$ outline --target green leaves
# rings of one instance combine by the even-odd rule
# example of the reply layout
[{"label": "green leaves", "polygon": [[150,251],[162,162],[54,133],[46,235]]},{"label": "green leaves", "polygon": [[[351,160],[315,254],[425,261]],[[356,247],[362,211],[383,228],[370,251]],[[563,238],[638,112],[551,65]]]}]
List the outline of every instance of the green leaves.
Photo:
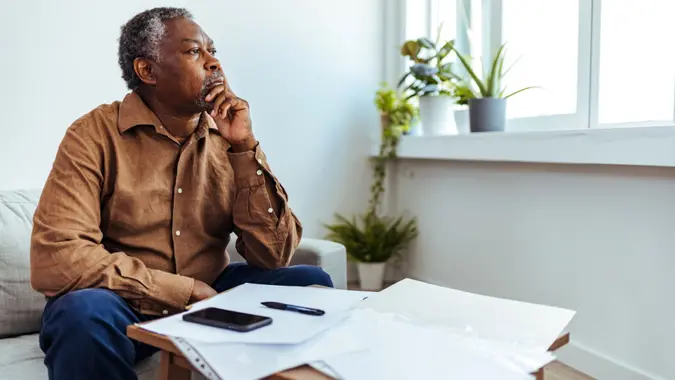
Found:
[{"label": "green leaves", "polygon": [[418,114],[418,109],[412,104],[393,89],[389,87],[387,83],[382,83],[379,89],[377,90],[374,102],[378,110],[382,114],[387,115],[391,123],[406,130],[408,129],[412,118]]},{"label": "green leaves", "polygon": [[418,56],[421,50],[421,46],[418,41],[412,40],[405,42],[401,47],[401,55],[408,57],[415,62],[418,62]]},{"label": "green leaves", "polygon": [[325,226],[329,232],[326,238],[344,245],[346,249],[350,259],[361,262],[385,262],[394,257],[398,256],[418,235],[417,223],[415,219],[406,220],[402,217],[394,218],[380,217],[373,214],[366,214],[356,218],[348,219],[339,214],[335,214],[336,223]]},{"label": "green leaves", "polygon": [[406,220],[402,217],[394,218],[382,217],[378,215],[378,210],[384,190],[385,180],[389,161],[395,157],[403,126],[409,126],[412,118],[418,114],[418,108],[389,87],[386,83],[382,83],[380,89],[376,92],[375,102],[381,114],[382,130],[382,139],[378,156],[373,159],[374,164],[368,209],[363,215],[349,219],[339,214],[335,215],[336,221],[332,224],[323,224],[328,231],[326,238],[345,245],[349,259],[364,262],[385,262],[394,257],[398,256],[418,234],[416,219]]},{"label": "green leaves", "polygon": [[438,52],[437,55],[439,61],[443,61],[452,51],[454,46],[454,41],[447,41],[441,48]]},{"label": "green leaves", "polygon": [[502,45],[498,50],[494,58],[490,72],[487,79],[487,84],[485,97],[498,97],[501,90],[501,81],[503,70],[504,55],[503,54],[505,46],[506,45]]},{"label": "green leaves", "polygon": [[405,41],[401,47],[401,55],[410,59],[412,63],[408,71],[400,78],[397,88],[404,88],[404,92],[409,92],[408,99],[418,96],[429,95],[452,95],[451,82],[460,79],[458,75],[452,71],[453,67],[451,63],[445,61],[449,54],[453,51],[454,41],[447,41],[441,45],[440,39],[435,43],[428,38],[422,37],[417,39]]},{"label": "green leaves", "polygon": [[422,37],[417,40],[418,43],[425,48],[435,50],[436,48],[435,44],[432,41],[425,37]]},{"label": "green leaves", "polygon": [[482,80],[473,69],[469,58],[463,55],[453,47],[453,49],[469,75],[475,84],[479,91],[476,97],[491,98],[507,98],[521,92],[532,88],[536,88],[535,86],[527,87],[514,92],[504,97],[504,87],[502,83],[505,76],[511,67],[504,71],[504,64],[506,52],[506,44],[502,44],[498,49],[487,71],[487,76]]},{"label": "green leaves", "polygon": [[481,95],[486,96],[487,90],[484,84],[481,80],[473,70],[469,61],[469,58],[462,55],[459,51],[455,50],[456,53],[460,61],[464,66],[470,76],[474,81],[479,89]]}]

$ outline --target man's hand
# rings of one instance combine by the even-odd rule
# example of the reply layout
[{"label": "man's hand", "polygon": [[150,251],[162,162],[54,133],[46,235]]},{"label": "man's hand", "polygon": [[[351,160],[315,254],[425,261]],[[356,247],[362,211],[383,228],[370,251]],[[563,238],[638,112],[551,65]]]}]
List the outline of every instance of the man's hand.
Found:
[{"label": "man's hand", "polygon": [[194,285],[190,299],[188,304],[191,304],[214,296],[218,294],[214,289],[205,283],[201,281],[194,279]]},{"label": "man's hand", "polygon": [[236,96],[232,91],[226,81],[224,83],[213,88],[205,98],[206,102],[211,103],[212,107],[211,115],[215,120],[221,134],[228,142],[232,146],[234,151],[244,151],[254,149],[256,140],[253,134],[248,102]]}]

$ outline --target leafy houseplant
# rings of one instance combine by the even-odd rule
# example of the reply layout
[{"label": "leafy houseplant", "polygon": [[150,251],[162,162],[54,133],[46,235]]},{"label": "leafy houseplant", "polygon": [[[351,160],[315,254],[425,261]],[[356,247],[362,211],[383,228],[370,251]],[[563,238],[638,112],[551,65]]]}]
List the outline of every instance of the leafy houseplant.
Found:
[{"label": "leafy houseplant", "polygon": [[419,97],[420,115],[423,129],[427,132],[434,135],[457,132],[452,115],[453,105],[457,96],[456,87],[456,82],[461,79],[453,71],[453,64],[447,60],[454,49],[454,41],[441,42],[440,28],[436,42],[424,37],[404,42],[401,47],[401,55],[407,58],[411,64],[408,71],[403,75],[398,84],[398,89],[404,88],[403,92],[409,92],[408,98]]},{"label": "leafy houseplant", "polygon": [[361,286],[364,290],[378,290],[382,288],[384,272],[386,263],[399,255],[418,234],[416,218],[406,220],[401,216],[394,218],[380,215],[379,210],[389,161],[395,158],[399,140],[402,132],[416,113],[416,108],[406,99],[391,91],[388,87],[384,86],[377,92],[375,102],[381,114],[382,128],[382,139],[378,156],[374,158],[374,167],[368,208],[364,214],[350,219],[336,213],[336,223],[324,225],[328,229],[327,239],[343,244],[346,248],[349,260],[357,262]]},{"label": "leafy houseplant", "polygon": [[470,112],[470,124],[472,132],[504,131],[506,121],[506,99],[521,92],[535,87],[526,87],[510,93],[506,95],[506,90],[503,80],[510,68],[504,70],[504,62],[506,50],[504,43],[497,51],[492,61],[491,65],[481,79],[473,68],[469,58],[463,55],[453,47],[452,47],[468,74],[470,79],[475,85],[477,89],[473,89],[469,84],[461,85],[461,91],[465,94]]},{"label": "leafy houseplant", "polygon": [[404,98],[386,83],[382,83],[376,93],[375,104],[381,116],[382,133],[400,133],[405,134],[409,132],[414,118],[419,115],[419,110],[408,98]]},{"label": "leafy houseplant", "polygon": [[405,41],[401,47],[401,55],[408,58],[412,64],[409,69],[401,78],[398,84],[399,89],[412,77],[412,81],[405,87],[405,91],[413,91],[407,96],[410,98],[417,96],[440,95],[453,96],[451,81],[460,79],[452,70],[452,63],[445,61],[454,48],[454,41],[445,42],[439,49],[438,45],[440,42],[435,43],[427,38],[423,37],[415,40],[411,40]]}]

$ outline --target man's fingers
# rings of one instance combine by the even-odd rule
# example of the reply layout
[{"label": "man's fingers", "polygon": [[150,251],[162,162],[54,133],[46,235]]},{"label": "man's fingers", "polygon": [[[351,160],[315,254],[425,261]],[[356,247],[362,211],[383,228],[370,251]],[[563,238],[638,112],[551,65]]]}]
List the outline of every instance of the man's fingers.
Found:
[{"label": "man's fingers", "polygon": [[214,87],[205,98],[206,102],[210,102],[214,99],[221,93],[225,92],[227,90],[221,85]]},{"label": "man's fingers", "polygon": [[206,96],[205,100],[211,104],[212,108],[210,115],[215,118],[225,119],[229,117],[229,112],[238,111],[247,107],[247,103],[243,99],[239,99],[231,90],[228,83],[224,85],[218,86],[215,88]]},{"label": "man's fingers", "polygon": [[222,105],[218,111],[217,115],[218,115],[222,118],[226,118],[229,110],[233,107],[233,103],[232,99],[227,99]]},{"label": "man's fingers", "polygon": [[211,114],[215,117],[219,112],[219,110],[222,104],[227,101],[227,97],[225,93],[221,92],[215,99],[211,104],[212,105],[212,109]]}]

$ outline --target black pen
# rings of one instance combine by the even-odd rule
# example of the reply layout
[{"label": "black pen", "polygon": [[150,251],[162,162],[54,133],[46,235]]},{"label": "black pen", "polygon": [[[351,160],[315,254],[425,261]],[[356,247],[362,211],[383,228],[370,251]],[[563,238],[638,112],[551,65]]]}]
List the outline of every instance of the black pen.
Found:
[{"label": "black pen", "polygon": [[269,308],[280,310],[292,311],[304,314],[316,316],[321,316],[325,314],[325,311],[318,309],[305,307],[301,306],[293,305],[277,302],[261,302],[261,304]]}]

